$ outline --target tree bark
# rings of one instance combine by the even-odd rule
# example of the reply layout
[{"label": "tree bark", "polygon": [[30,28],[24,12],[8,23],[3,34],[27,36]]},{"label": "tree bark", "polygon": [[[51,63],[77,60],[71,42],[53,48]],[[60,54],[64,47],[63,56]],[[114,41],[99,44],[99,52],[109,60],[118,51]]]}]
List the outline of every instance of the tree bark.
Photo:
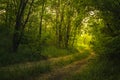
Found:
[{"label": "tree bark", "polygon": [[40,18],[40,22],[39,33],[39,37],[41,40],[42,30],[42,26],[43,16],[45,8],[45,0],[42,0],[42,4],[43,2],[42,7]]},{"label": "tree bark", "polygon": [[[28,0],[20,0],[20,3],[18,8],[18,10],[16,15],[16,22],[15,23],[14,33],[13,33],[13,52],[17,52],[24,31],[24,29],[29,19],[30,13],[31,13],[31,8],[34,0],[31,1],[29,9],[26,19],[24,20],[24,14],[25,14],[25,10],[28,3]],[[24,21],[24,22],[23,22]]]}]

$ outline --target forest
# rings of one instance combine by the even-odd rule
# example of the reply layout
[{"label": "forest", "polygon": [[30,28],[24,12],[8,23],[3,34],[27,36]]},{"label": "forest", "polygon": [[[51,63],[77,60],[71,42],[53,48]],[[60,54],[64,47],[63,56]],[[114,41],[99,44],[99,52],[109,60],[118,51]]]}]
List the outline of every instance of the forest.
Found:
[{"label": "forest", "polygon": [[0,0],[0,80],[120,80],[120,0]]}]

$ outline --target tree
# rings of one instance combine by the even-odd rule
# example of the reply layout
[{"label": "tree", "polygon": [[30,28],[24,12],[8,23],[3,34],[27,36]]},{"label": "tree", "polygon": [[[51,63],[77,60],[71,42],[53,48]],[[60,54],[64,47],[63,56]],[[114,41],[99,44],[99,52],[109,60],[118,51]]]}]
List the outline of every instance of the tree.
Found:
[{"label": "tree", "polygon": [[42,1],[41,11],[40,15],[41,13],[40,18],[40,22],[39,33],[40,41],[41,39],[42,31],[42,27],[43,17],[45,9],[45,2],[47,1],[43,0]]},{"label": "tree", "polygon": [[34,0],[33,0],[30,2],[27,14],[27,17],[25,13],[26,13],[25,10],[26,12],[28,2],[30,1],[28,0],[19,0],[21,1],[17,2],[18,6],[16,14],[16,18],[14,30],[13,37],[13,52],[16,52],[17,51],[22,37],[24,31],[24,27],[25,28],[30,16],[32,7]]}]

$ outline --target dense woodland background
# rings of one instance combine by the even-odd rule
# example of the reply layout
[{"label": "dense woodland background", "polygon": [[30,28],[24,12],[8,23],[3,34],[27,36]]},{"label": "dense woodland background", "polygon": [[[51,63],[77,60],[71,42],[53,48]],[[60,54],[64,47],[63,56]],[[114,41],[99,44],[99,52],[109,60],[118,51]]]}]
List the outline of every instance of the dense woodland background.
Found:
[{"label": "dense woodland background", "polygon": [[[36,69],[32,68],[34,72],[28,72],[31,70],[24,72],[18,73],[15,75],[18,69],[15,68],[15,70],[13,73],[9,68],[8,70],[2,69],[13,65],[20,64],[22,63],[33,62],[66,56],[69,55],[75,55],[76,53],[80,53],[85,52],[80,56],[84,57],[89,55],[94,52],[96,56],[91,62],[88,66],[88,69],[84,70],[82,74],[77,74],[72,76],[71,80],[120,80],[120,0],[0,0],[0,80],[16,80],[20,79],[24,80],[35,73],[39,74],[50,70],[50,65],[44,66],[40,68]],[[77,56],[76,58],[80,59]],[[73,59],[76,60],[78,59]]]}]

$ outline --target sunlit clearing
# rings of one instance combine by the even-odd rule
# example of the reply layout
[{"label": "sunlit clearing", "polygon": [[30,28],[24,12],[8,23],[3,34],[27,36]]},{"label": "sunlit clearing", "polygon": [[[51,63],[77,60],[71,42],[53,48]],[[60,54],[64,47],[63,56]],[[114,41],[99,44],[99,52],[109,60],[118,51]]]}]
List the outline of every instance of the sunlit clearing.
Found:
[{"label": "sunlit clearing", "polygon": [[88,25],[90,24],[89,21],[91,20],[91,16],[95,15],[95,12],[94,11],[90,11],[88,16],[85,17],[82,21],[82,25],[80,31],[81,32],[80,35],[77,36],[77,45],[78,47],[81,46],[85,48],[90,48],[92,40],[92,36],[91,32],[92,28]]},{"label": "sunlit clearing", "polygon": [[78,40],[77,45],[79,46],[83,45],[81,46],[89,46],[92,39],[92,36],[88,34],[82,34],[79,38],[78,36]]}]

